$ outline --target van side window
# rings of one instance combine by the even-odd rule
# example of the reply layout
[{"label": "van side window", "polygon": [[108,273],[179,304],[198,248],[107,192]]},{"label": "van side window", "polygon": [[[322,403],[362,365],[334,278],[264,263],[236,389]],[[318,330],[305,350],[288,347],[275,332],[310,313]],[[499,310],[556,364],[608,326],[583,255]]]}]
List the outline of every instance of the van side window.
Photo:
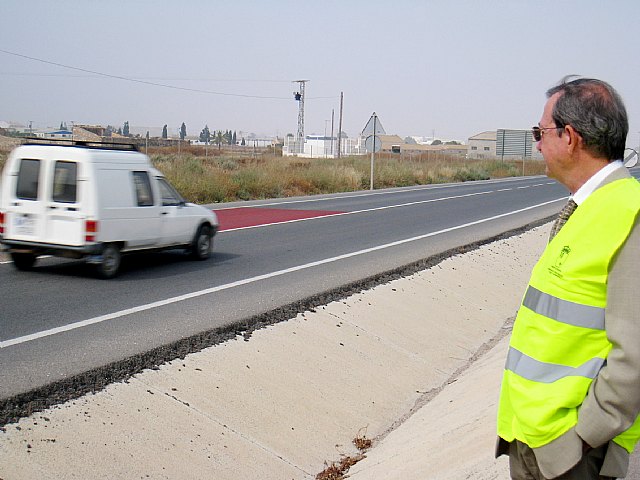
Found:
[{"label": "van side window", "polygon": [[182,198],[164,178],[158,177],[158,183],[162,201],[162,206],[172,206],[179,205],[183,200]]},{"label": "van side window", "polygon": [[154,204],[153,200],[153,196],[150,183],[148,172],[142,171],[133,171],[133,176],[134,184],[137,198],[137,202],[138,206],[151,206]]},{"label": "van side window", "polygon": [[16,193],[17,198],[25,200],[37,200],[38,196],[39,179],[40,161],[32,159],[21,159],[18,174]]},{"label": "van side window", "polygon": [[74,203],[77,201],[77,163],[66,161],[56,161],[55,165],[53,183],[53,202]]}]

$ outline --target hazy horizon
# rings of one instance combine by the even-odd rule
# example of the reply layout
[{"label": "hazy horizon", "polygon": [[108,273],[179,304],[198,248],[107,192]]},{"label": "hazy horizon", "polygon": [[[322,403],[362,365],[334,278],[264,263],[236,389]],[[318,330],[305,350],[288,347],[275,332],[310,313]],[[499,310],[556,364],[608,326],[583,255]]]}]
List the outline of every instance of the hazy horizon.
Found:
[{"label": "hazy horizon", "polygon": [[174,133],[184,121],[189,136],[197,136],[202,129],[251,132],[259,136],[296,134],[299,105],[292,93],[299,89],[295,80],[306,79],[305,134],[330,134],[333,111],[334,133],[338,130],[340,92],[344,92],[343,130],[351,137],[357,136],[375,110],[389,135],[432,137],[466,142],[471,135],[502,128],[527,129],[540,121],[546,90],[570,73],[609,81],[625,100],[630,120],[629,146],[640,143],[640,96],[637,88],[640,65],[635,59],[639,37],[630,23],[640,17],[640,3],[630,0],[602,3],[595,0],[485,1],[334,1],[310,4],[286,0],[221,2],[193,0],[178,5],[164,0],[98,1],[60,0],[56,2],[5,0],[0,5],[0,90],[4,93],[0,111],[0,121],[13,121],[39,128],[80,123],[149,128],[167,126]]}]

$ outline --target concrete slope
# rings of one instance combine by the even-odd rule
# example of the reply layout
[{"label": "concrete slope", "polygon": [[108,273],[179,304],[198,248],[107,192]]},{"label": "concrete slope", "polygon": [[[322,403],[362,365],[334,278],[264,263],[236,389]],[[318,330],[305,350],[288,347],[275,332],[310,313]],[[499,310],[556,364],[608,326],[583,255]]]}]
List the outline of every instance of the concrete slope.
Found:
[{"label": "concrete slope", "polygon": [[426,479],[449,480],[471,479],[478,480],[509,479],[508,458],[503,456],[496,460],[492,455],[495,444],[495,422],[498,394],[508,343],[507,335],[496,346],[474,363],[454,382],[449,385],[430,402],[417,411],[412,417],[392,432],[373,449],[367,453],[367,457],[350,469],[348,477],[357,480],[422,480]]},{"label": "concrete slope", "polygon": [[[204,479],[312,479],[330,463],[359,453],[351,440],[364,437],[375,440],[367,458],[350,469],[354,478],[506,478],[505,463],[493,459],[495,403],[505,345],[497,342],[507,333],[506,321],[514,316],[534,262],[546,243],[547,226],[447,259],[432,268],[317,309],[254,333],[248,341],[239,338],[140,374],[123,383],[114,384],[100,392],[36,414],[0,430],[0,480],[35,479]],[[475,352],[488,350],[498,344],[498,348],[478,357]],[[459,455],[466,460],[452,462]]]}]

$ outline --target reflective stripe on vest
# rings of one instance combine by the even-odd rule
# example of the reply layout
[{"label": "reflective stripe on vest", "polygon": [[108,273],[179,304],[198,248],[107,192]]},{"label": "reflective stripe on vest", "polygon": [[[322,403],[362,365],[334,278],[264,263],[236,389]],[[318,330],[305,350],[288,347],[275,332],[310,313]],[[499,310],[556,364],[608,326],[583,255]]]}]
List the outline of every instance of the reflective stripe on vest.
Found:
[{"label": "reflective stripe on vest", "polygon": [[579,376],[591,379],[594,379],[605,363],[605,359],[601,358],[594,358],[577,367],[541,362],[523,353],[510,346],[506,362],[505,369],[513,372],[523,378],[533,381],[543,383],[552,383],[569,376]]},{"label": "reflective stripe on vest", "polygon": [[529,285],[522,303],[526,307],[541,315],[569,325],[580,327],[600,330],[604,330],[605,326],[605,309],[576,303],[561,299],[545,293]]}]

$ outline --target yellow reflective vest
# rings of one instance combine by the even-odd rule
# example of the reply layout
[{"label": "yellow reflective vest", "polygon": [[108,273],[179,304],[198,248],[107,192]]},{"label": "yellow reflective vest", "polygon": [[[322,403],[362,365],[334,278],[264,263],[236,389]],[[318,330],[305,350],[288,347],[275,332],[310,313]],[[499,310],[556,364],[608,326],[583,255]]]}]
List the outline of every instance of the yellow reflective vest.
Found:
[{"label": "yellow reflective vest", "polygon": [[[592,382],[604,365],[612,346],[606,335],[607,278],[613,261],[633,228],[640,209],[640,183],[632,178],[615,181],[595,190],[577,209],[564,226],[548,245],[534,268],[514,325],[502,383],[498,413],[498,435],[506,441],[519,440],[533,449],[548,444],[576,425],[579,410]],[[640,416],[632,426],[612,440],[631,453],[640,436]]]}]

